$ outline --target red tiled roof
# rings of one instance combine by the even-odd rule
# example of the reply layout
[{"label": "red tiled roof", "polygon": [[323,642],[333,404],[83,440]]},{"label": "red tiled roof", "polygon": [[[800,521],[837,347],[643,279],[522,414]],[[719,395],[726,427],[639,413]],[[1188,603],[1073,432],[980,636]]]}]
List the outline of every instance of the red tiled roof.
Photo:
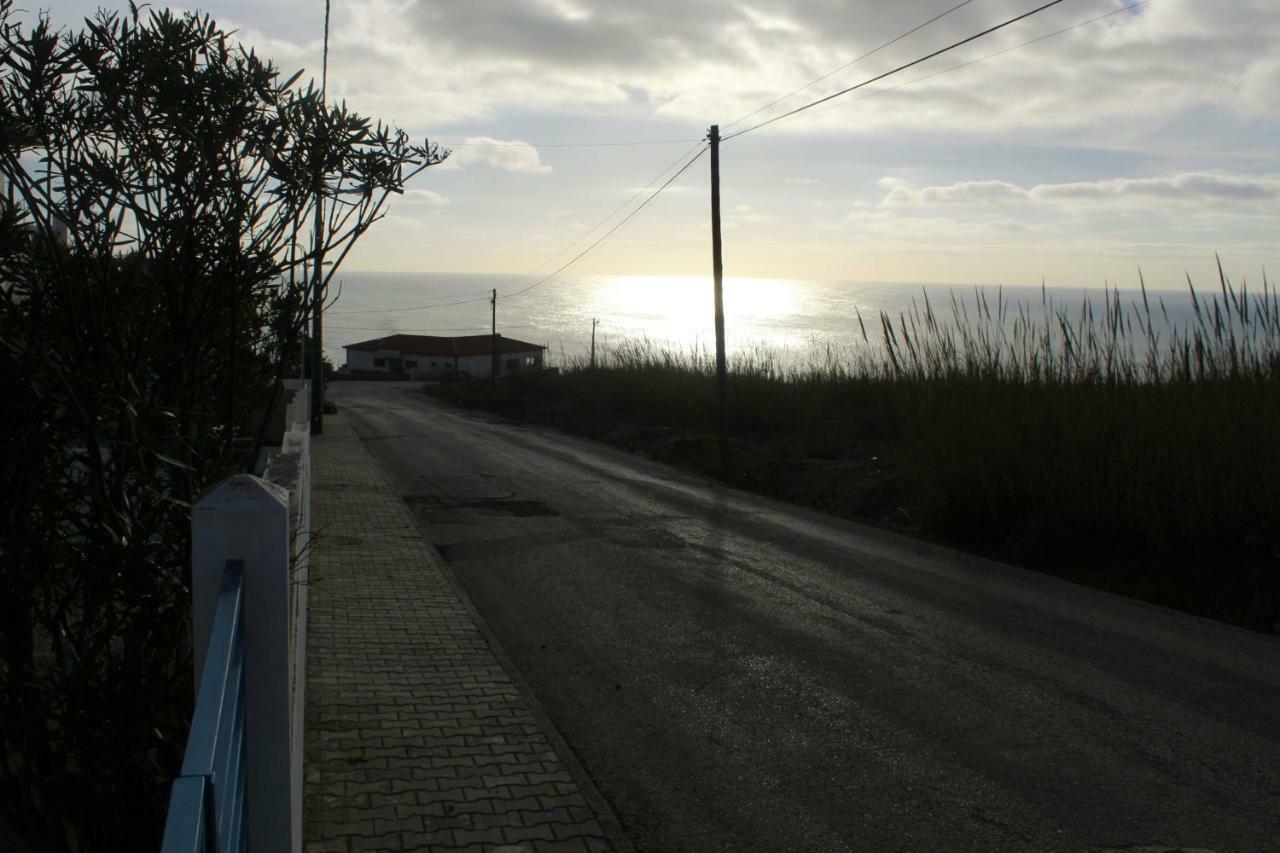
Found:
[{"label": "red tiled roof", "polygon": [[[343,349],[374,352],[385,351],[396,351],[407,354],[444,357],[492,354],[492,337],[486,334],[455,337],[444,337],[402,334],[396,334],[386,337],[345,345]],[[544,346],[506,337],[498,336],[498,349],[499,353],[542,350]]]}]

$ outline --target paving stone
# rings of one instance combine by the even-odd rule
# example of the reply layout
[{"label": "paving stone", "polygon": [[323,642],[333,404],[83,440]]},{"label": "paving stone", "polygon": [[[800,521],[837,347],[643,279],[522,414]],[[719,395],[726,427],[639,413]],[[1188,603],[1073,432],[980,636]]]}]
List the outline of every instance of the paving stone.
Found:
[{"label": "paving stone", "polygon": [[537,840],[553,841],[557,839],[551,825],[537,825],[516,828],[504,829],[503,833],[506,840],[513,843],[520,842],[529,842]]},{"label": "paving stone", "polygon": [[455,830],[455,844],[504,844],[503,830],[495,828],[485,828],[487,829]]},{"label": "paving stone", "polygon": [[386,853],[386,851],[398,851],[403,849],[401,845],[401,836],[397,833],[369,836],[351,837],[350,842],[352,853]]},{"label": "paving stone", "polygon": [[553,830],[556,840],[566,840],[576,838],[583,838],[599,836],[599,828],[595,821],[591,821],[573,824],[555,824]]},{"label": "paving stone", "polygon": [[537,853],[590,853],[589,849],[582,838],[559,841],[540,841],[534,842]]},{"label": "paving stone", "polygon": [[308,682],[304,813],[306,853],[354,853],[366,850],[402,850],[582,853],[613,850],[574,779],[474,621],[409,512],[341,413],[326,417],[326,432],[312,443],[313,541],[309,595]]},{"label": "paving stone", "polygon": [[308,841],[305,845],[305,853],[349,853],[350,849],[348,842],[348,838],[344,837],[334,838],[319,841]]}]

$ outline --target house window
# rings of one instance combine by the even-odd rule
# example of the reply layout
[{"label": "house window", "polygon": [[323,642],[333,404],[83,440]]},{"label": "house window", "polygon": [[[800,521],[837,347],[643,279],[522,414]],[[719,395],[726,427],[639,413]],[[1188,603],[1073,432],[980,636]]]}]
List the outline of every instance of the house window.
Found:
[{"label": "house window", "polygon": [[526,367],[533,367],[537,365],[537,356],[527,356],[525,360]]},{"label": "house window", "polygon": [[404,363],[406,367],[412,368],[416,368],[418,363],[416,360],[406,360]]},{"label": "house window", "polygon": [[385,367],[385,359],[381,358],[374,358],[373,363],[374,367]]}]

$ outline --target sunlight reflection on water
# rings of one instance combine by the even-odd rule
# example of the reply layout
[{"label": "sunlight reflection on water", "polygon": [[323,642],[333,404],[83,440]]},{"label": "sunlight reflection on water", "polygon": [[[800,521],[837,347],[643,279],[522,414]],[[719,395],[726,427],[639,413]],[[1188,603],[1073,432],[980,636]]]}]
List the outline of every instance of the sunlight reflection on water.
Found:
[{"label": "sunlight reflection on water", "polygon": [[[709,276],[579,276],[547,283],[518,296],[503,298],[529,285],[506,275],[356,272],[338,276],[343,282],[342,298],[326,314],[326,352],[339,364],[344,360],[342,345],[400,332],[449,336],[490,332],[489,289],[498,287],[498,332],[507,336],[549,346],[550,363],[584,354],[590,346],[592,318],[598,319],[597,344],[603,346],[638,337],[682,351],[714,349],[712,282]],[[766,349],[785,362],[805,361],[827,346],[843,351],[865,347],[859,311],[872,345],[879,346],[881,311],[895,317],[928,299],[942,321],[950,320],[952,295],[972,312],[978,299],[974,286],[736,278],[725,279],[726,339],[730,355]],[[1033,315],[1042,312],[1042,292],[1040,287],[982,288],[991,308],[1002,297],[1012,308],[1021,302]],[[1157,322],[1164,322],[1158,301],[1163,300],[1171,322],[1180,326],[1191,317],[1189,294],[1185,291],[1148,291]],[[1044,296],[1075,314],[1086,295],[1100,312],[1103,290],[1050,287]],[[1140,293],[1121,290],[1121,301],[1128,306],[1140,305]]]}]

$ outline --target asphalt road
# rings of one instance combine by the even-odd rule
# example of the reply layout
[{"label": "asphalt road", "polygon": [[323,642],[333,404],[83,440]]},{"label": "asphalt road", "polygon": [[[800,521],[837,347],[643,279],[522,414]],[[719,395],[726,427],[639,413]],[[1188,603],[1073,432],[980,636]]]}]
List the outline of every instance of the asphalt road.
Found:
[{"label": "asphalt road", "polygon": [[1280,852],[1280,641],[1124,599],[725,488],[586,440],[446,409],[407,384],[333,383],[329,391],[402,494],[502,645],[641,851],[1072,851],[1197,848],[1226,853]]}]

